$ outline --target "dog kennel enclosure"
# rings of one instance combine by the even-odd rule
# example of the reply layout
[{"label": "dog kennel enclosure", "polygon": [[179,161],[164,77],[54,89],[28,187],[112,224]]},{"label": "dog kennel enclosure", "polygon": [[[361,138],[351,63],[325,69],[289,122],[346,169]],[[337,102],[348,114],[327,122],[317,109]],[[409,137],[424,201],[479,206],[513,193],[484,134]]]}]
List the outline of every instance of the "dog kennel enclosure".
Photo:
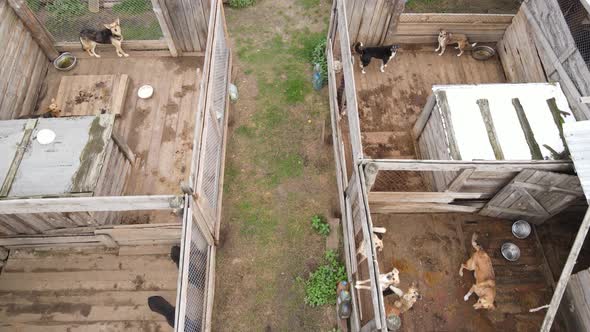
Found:
[{"label": "dog kennel enclosure", "polygon": [[[588,206],[583,191],[583,179],[572,143],[567,141],[569,122],[587,120],[590,114],[585,102],[589,73],[556,1],[526,1],[516,15],[469,14],[403,14],[404,1],[379,1],[375,3],[342,0],[334,3],[327,45],[331,114],[335,159],[344,232],[345,256],[350,282],[371,279],[372,291],[355,291],[353,295],[354,309],[351,324],[355,331],[387,330],[386,307],[388,300],[379,291],[378,276],[398,267],[403,284],[405,276],[419,279],[426,292],[425,305],[431,310],[402,316],[402,321],[411,329],[451,329],[457,325],[499,328],[510,326],[520,331],[539,330],[548,331],[556,319],[555,328],[574,330],[562,310],[556,315],[571,272],[588,267],[587,255],[579,256],[587,230],[588,218],[582,218]],[[454,293],[465,291],[454,276],[461,260],[469,254],[468,238],[473,231],[487,234],[490,255],[497,271],[499,293],[497,306],[502,318],[466,310],[460,323],[433,299],[440,299],[450,308],[465,308],[461,297]],[[474,99],[478,89],[484,89],[486,85],[515,90],[524,86],[544,88],[508,99],[511,121],[519,133],[515,142],[511,142],[514,132],[495,115],[493,96],[481,96],[469,102],[469,117],[476,125],[463,124],[464,138],[453,137],[456,115],[447,110],[450,98],[444,98],[447,91],[466,89],[466,96]],[[459,58],[454,53],[439,57],[434,52],[439,29],[466,34],[470,41],[496,47],[498,56],[484,62],[471,59],[469,52]],[[353,65],[351,47],[357,40],[369,45],[401,44],[401,49],[382,74],[372,62],[365,76]],[[524,252],[520,263],[506,265],[497,249],[501,243],[512,239],[509,220],[524,219],[536,223],[534,235],[528,242],[517,242]],[[538,123],[521,100],[532,96],[543,106],[543,122],[551,131],[550,143],[545,142],[529,122]],[[387,227],[383,252],[376,252],[371,236],[373,226]],[[366,260],[361,260],[357,251],[362,241],[369,243]],[[548,312],[529,313],[528,309],[551,302]],[[441,241],[444,249],[428,247]],[[508,156],[514,146],[519,146],[518,153]],[[567,146],[576,164],[567,158]],[[417,262],[410,262],[410,255],[418,255]],[[528,120],[530,131],[521,129]],[[570,304],[566,296],[562,309]],[[542,92],[545,87],[556,94]],[[442,293],[442,286],[452,290]],[[526,292],[530,297],[517,296]],[[427,233],[430,226],[435,234]]]},{"label": "dog kennel enclosure", "polygon": [[[75,43],[78,62],[71,72],[54,70],[51,62],[59,52],[73,47],[49,33],[41,14],[47,7],[61,1],[24,1],[0,0],[0,39],[5,46],[0,52],[0,69],[3,79],[0,85],[1,148],[7,157],[2,164],[2,195],[0,199],[1,248],[0,301],[1,329],[80,330],[122,329],[141,331],[167,329],[165,318],[151,312],[147,306],[147,297],[159,294],[176,307],[176,331],[210,331],[215,277],[215,248],[219,234],[225,150],[229,105],[228,91],[231,69],[231,56],[221,1],[186,2],[178,1],[148,1],[146,6],[161,24],[163,46],[153,47],[154,41],[122,44],[131,57],[118,58],[112,47],[99,49],[100,59],[86,57]],[[126,3],[101,1],[82,1],[89,14]],[[172,245],[182,246],[178,270],[168,256]],[[144,83],[152,86],[155,94],[149,99],[138,98],[137,91]],[[37,117],[55,105],[61,113],[55,118]],[[40,132],[45,129],[53,131],[53,141],[40,143]],[[41,3],[38,12],[31,6]],[[124,36],[125,20],[121,17]],[[189,17],[198,11],[199,17]]]}]

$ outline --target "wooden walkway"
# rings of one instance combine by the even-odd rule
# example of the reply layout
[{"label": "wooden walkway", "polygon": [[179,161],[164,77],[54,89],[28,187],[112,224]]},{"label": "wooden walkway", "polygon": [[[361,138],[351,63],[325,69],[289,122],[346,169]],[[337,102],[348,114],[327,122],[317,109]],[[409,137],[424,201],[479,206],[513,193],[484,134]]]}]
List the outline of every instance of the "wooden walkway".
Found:
[{"label": "wooden walkway", "polygon": [[[193,148],[193,138],[195,117],[199,94],[200,76],[196,69],[202,67],[203,57],[185,57],[181,58],[161,57],[138,57],[124,58],[103,57],[99,59],[91,58],[81,58],[73,71],[63,72],[50,68],[44,83],[43,98],[38,106],[40,110],[46,109],[50,103],[52,98],[56,97],[62,76],[71,75],[104,75],[127,74],[129,81],[124,106],[118,119],[115,124],[115,132],[121,136],[135,154],[136,158],[126,185],[125,195],[181,194],[180,183],[188,179]],[[134,223],[173,222],[177,220],[168,213],[137,212],[124,214],[123,223]],[[150,99],[144,100],[137,97],[139,86],[150,84],[154,89],[154,94]],[[92,91],[84,91],[81,93],[92,93]]]},{"label": "wooden walkway", "polygon": [[172,331],[163,316],[151,312],[147,304],[147,297],[159,294],[173,304],[176,298],[177,269],[169,256],[170,246],[137,246],[135,247],[122,247],[116,250],[96,249],[52,251],[12,251],[5,267],[0,275],[0,331],[19,331],[46,332],[69,331],[73,332],[112,331]]}]

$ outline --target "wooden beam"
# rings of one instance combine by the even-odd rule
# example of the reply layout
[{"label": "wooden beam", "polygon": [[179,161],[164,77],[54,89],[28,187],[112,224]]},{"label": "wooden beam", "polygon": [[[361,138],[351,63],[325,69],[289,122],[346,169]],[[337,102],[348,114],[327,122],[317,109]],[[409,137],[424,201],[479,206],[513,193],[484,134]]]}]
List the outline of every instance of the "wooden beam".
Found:
[{"label": "wooden beam", "polygon": [[362,163],[377,163],[380,170],[418,171],[460,171],[466,168],[472,168],[476,171],[501,172],[519,172],[525,169],[531,169],[552,171],[569,172],[573,171],[573,162],[565,160],[548,160],[514,161],[465,161],[443,160],[421,160],[399,159],[365,159]]},{"label": "wooden beam", "polygon": [[478,207],[459,205],[454,205],[443,203],[408,203],[402,202],[404,203],[375,204],[371,206],[371,213],[383,213],[387,214],[392,213],[401,213],[405,214],[414,213],[474,213],[480,210]]},{"label": "wooden beam", "polygon": [[511,208],[506,208],[494,206],[488,204],[485,209],[488,209],[503,213],[519,215],[534,217],[545,217],[546,215],[547,214],[541,212],[539,213],[532,212],[529,210],[523,210]]},{"label": "wooden beam", "polygon": [[518,192],[523,196],[527,198],[528,203],[530,204],[532,208],[538,211],[546,216],[549,216],[550,214],[540,202],[525,189],[517,186],[516,191]]},{"label": "wooden beam", "polygon": [[492,117],[488,99],[478,99],[476,103],[480,109],[480,112],[485,125],[488,136],[489,141],[494,153],[496,160],[505,160],[503,152],[499,142],[498,137]]},{"label": "wooden beam", "polygon": [[461,171],[457,176],[449,185],[446,191],[449,192],[459,192],[464,185],[465,183],[474,172],[476,170],[473,168],[466,168]]},{"label": "wooden beam", "polygon": [[31,139],[32,133],[37,123],[37,119],[29,119],[25,124],[23,137],[17,148],[17,150],[11,164],[4,181],[0,189],[0,197],[8,196],[10,190],[18,169],[20,165],[25,153]]},{"label": "wooden beam", "polygon": [[528,146],[531,154],[532,159],[537,160],[542,160],[543,156],[538,144],[535,138],[534,133],[526,115],[523,106],[518,98],[513,98],[512,101],[515,110]]},{"label": "wooden beam", "polygon": [[[168,46],[165,40],[124,40],[122,43],[122,47],[127,50],[145,51],[154,50],[168,50]],[[79,42],[56,42],[55,45],[56,49],[61,52],[71,52],[80,51],[81,47]],[[97,50],[115,50],[110,44],[97,44]],[[165,52],[170,56],[169,52]],[[133,57],[136,54],[132,54]],[[115,54],[113,51],[113,55]]]},{"label": "wooden beam", "polygon": [[0,200],[0,214],[41,213],[64,212],[88,212],[111,211],[163,210],[172,210],[181,207],[183,200],[181,196],[169,195],[152,195],[150,196],[128,196],[96,197],[77,197],[55,198],[23,199],[14,199]]},{"label": "wooden beam", "polygon": [[181,53],[177,47],[174,40],[168,23],[172,21],[171,20],[168,11],[163,11],[160,5],[158,0],[151,0],[153,10],[161,28],[164,39],[165,40],[171,55],[175,57],[179,56]]},{"label": "wooden beam", "polygon": [[574,267],[587,235],[588,231],[590,228],[590,208],[586,213],[578,232],[572,247],[565,265],[563,269],[551,300],[550,305],[545,317],[541,328],[541,332],[549,332],[559,307]]},{"label": "wooden beam", "polygon": [[489,196],[489,194],[483,193],[472,193],[450,192],[369,192],[368,196],[370,204],[377,204],[400,203],[404,202],[413,203],[450,203],[457,199],[481,199]]},{"label": "wooden beam", "polygon": [[428,97],[427,102],[414,125],[412,132],[415,140],[418,140],[421,135],[436,104],[436,99],[433,93]]},{"label": "wooden beam", "polygon": [[583,191],[580,189],[579,191],[551,186],[542,185],[518,181],[515,181],[512,185],[522,188],[541,191],[552,192],[556,192],[564,194],[572,195],[573,196],[580,197],[584,195]]},{"label": "wooden beam", "polygon": [[363,152],[361,136],[360,122],[356,92],[352,57],[351,52],[351,44],[348,29],[346,4],[344,0],[337,0],[338,9],[338,27],[340,42],[345,89],[346,103],[353,159],[353,164],[356,165],[359,160],[363,158]]},{"label": "wooden beam", "polygon": [[364,173],[366,185],[367,186],[366,188],[367,192],[370,192],[372,188],[373,187],[379,172],[378,164],[372,163],[371,164],[367,164],[364,168]]},{"label": "wooden beam", "polygon": [[[435,92],[439,109],[441,113],[446,128],[445,130],[447,137],[448,144],[451,156],[455,160],[462,160],[459,147],[455,134],[454,127],[452,123],[452,118],[450,108],[447,97],[446,91],[440,90]],[[443,137],[439,138],[443,140]]]},{"label": "wooden beam", "polygon": [[54,46],[54,40],[50,33],[45,29],[44,25],[40,22],[32,11],[27,5],[25,0],[8,0],[8,2],[18,16],[31,33],[32,37],[43,51],[48,58],[48,59],[52,61],[59,56],[59,53]]},{"label": "wooden beam", "polygon": [[135,162],[135,155],[131,149],[118,134],[115,133],[115,131],[112,131],[112,138],[115,143],[119,148],[128,161],[129,161],[133,166]]}]

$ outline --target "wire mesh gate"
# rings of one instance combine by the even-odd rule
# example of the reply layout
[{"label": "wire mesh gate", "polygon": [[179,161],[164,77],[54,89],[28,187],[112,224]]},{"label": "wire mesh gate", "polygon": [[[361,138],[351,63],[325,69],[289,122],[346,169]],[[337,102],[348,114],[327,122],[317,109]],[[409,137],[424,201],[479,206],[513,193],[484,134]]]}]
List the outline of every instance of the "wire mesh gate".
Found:
[{"label": "wire mesh gate", "polygon": [[[590,68],[590,17],[589,12],[581,2],[586,0],[558,0],[559,5],[569,28],[576,45],[586,65]],[[588,4],[590,10],[590,3],[589,5]]]},{"label": "wire mesh gate", "polygon": [[225,157],[225,133],[227,126],[228,88],[231,65],[230,61],[231,55],[227,43],[227,36],[221,0],[212,0],[210,22],[201,89],[196,117],[195,140],[189,183],[195,195],[187,195],[183,223],[181,270],[179,274],[175,330],[189,332],[210,331],[214,288],[215,284],[215,242],[218,233],[221,207],[224,157]]},{"label": "wire mesh gate", "polygon": [[159,40],[163,35],[158,21],[153,11],[151,0],[26,0],[27,5],[36,15],[38,19],[50,33],[56,42],[79,42],[79,34],[82,29],[93,29],[98,30],[103,29],[105,24],[113,23],[116,19],[120,19],[122,31],[125,40]]}]

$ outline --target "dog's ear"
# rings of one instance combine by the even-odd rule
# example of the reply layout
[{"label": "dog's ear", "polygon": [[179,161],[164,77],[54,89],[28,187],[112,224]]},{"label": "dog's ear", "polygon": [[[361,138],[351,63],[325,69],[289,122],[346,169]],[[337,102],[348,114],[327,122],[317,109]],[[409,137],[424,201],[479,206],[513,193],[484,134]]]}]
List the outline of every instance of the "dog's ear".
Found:
[{"label": "dog's ear", "polygon": [[110,29],[111,29],[112,25],[111,27],[111,24],[103,24],[105,28]]},{"label": "dog's ear", "polygon": [[117,18],[115,22],[116,25],[120,25],[120,18]]}]

